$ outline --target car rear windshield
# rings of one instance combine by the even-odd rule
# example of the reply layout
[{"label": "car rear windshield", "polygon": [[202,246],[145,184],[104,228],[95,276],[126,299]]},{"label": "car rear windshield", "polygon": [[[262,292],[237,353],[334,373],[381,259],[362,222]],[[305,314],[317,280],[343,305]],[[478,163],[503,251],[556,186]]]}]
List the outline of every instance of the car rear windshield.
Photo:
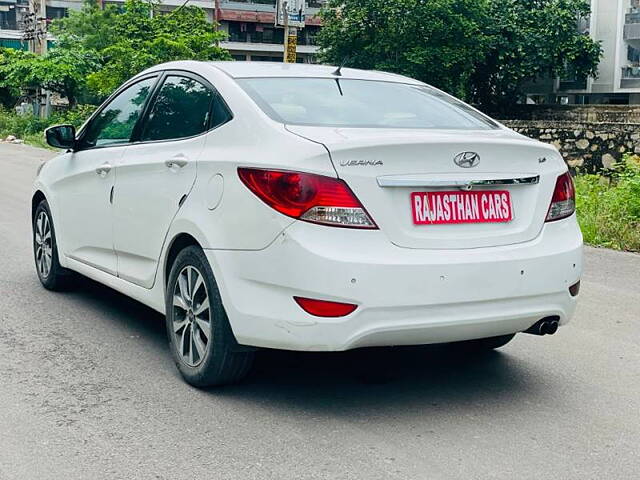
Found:
[{"label": "car rear windshield", "polygon": [[496,124],[463,103],[428,86],[370,80],[313,78],[245,78],[237,81],[266,114],[278,122],[295,125],[360,128],[406,128],[472,130],[498,128]]}]

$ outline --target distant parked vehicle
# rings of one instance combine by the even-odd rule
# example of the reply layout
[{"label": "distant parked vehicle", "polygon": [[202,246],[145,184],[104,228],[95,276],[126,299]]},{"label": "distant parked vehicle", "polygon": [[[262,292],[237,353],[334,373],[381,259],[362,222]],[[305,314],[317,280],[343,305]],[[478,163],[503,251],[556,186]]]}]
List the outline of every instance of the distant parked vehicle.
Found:
[{"label": "distant parked vehicle", "polygon": [[233,62],[205,63],[188,61],[158,65],[137,75],[116,91],[78,132],[68,125],[52,127],[45,132],[50,145],[68,150],[44,165],[35,182],[33,198],[33,245],[38,276],[46,289],[60,289],[74,271],[101,282],[165,314],[171,352],[185,381],[200,387],[238,381],[249,370],[256,347],[331,352],[361,347],[460,342],[469,350],[501,347],[518,332],[549,334],[568,321],[575,310],[582,265],[582,237],[576,221],[573,182],[556,148],[523,137],[441,91],[409,78],[385,73],[321,66]]}]

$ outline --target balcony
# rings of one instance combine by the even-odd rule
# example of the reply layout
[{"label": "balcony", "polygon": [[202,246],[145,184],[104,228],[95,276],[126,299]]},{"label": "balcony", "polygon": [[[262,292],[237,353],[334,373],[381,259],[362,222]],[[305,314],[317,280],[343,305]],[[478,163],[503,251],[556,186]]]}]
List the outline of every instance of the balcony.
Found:
[{"label": "balcony", "polygon": [[[283,45],[274,43],[235,42],[233,41],[222,41],[220,46],[229,50],[233,54],[248,52],[254,52],[267,55],[278,54],[282,55],[283,49]],[[316,46],[298,44],[297,49],[298,54],[305,55],[317,55],[319,48]]]},{"label": "balcony", "polygon": [[[229,31],[228,34],[227,42],[242,43],[271,44],[282,45],[284,41],[284,32],[280,29],[266,29],[262,32],[256,31],[252,32],[242,31]],[[299,33],[297,42],[298,46],[316,46],[317,44],[316,35],[305,35],[304,31],[300,31]]]},{"label": "balcony", "polygon": [[[220,0],[220,9],[241,10],[245,10],[261,12],[275,12],[276,4],[276,0]],[[306,0],[307,11],[307,15],[315,15],[325,2],[325,0]]]},{"label": "balcony", "polygon": [[627,66],[622,68],[621,88],[635,88],[640,89],[640,66]]},{"label": "balcony", "polygon": [[[640,48],[640,18],[635,22],[627,22],[624,26],[624,40],[630,45],[635,48]],[[631,19],[634,20],[636,16],[640,17],[640,12],[636,13],[631,13],[627,15],[627,17],[632,16]]]},{"label": "balcony", "polygon": [[631,12],[626,14],[625,17],[625,24],[635,24],[640,23],[640,11],[633,11]]}]

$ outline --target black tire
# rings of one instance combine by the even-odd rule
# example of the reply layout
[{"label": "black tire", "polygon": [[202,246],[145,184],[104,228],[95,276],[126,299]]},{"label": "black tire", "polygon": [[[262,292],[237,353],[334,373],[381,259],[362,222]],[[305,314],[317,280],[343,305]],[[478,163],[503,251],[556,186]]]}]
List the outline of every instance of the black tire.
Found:
[{"label": "black tire", "polygon": [[[245,377],[251,368],[254,356],[254,351],[245,351],[239,347],[231,329],[212,270],[203,251],[198,246],[189,246],[182,250],[177,256],[171,268],[166,291],[166,326],[171,352],[177,367],[186,382],[196,387],[218,386],[237,382]],[[206,302],[208,305],[208,313],[198,312]],[[182,292],[182,288],[188,291],[185,296]],[[194,279],[202,277],[203,282]],[[174,296],[181,297],[174,301]],[[198,351],[205,351],[201,356]],[[203,295],[207,295],[207,303]],[[208,317],[208,331],[206,322]]]},{"label": "black tire", "polygon": [[[32,230],[33,248],[36,271],[40,281],[46,289],[54,291],[59,291],[67,289],[73,281],[73,272],[62,267],[59,262],[58,252],[54,225],[50,209],[46,200],[42,200],[38,205],[34,213],[32,221]],[[41,220],[42,224],[38,225]]]},{"label": "black tire", "polygon": [[506,335],[487,338],[470,340],[466,341],[453,343],[455,347],[460,348],[466,351],[477,352],[487,351],[500,348],[510,342],[515,336],[515,334],[510,334]]}]

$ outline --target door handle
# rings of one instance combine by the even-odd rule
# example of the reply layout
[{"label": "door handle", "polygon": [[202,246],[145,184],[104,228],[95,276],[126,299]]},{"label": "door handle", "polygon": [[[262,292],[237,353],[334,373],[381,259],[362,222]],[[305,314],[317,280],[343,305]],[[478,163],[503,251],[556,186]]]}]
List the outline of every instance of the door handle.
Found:
[{"label": "door handle", "polygon": [[185,157],[181,156],[177,156],[165,161],[165,165],[169,168],[173,168],[175,167],[182,168],[188,164],[188,160]]},{"label": "door handle", "polygon": [[96,173],[102,177],[105,177],[110,171],[112,167],[110,164],[106,163],[95,169]]}]

